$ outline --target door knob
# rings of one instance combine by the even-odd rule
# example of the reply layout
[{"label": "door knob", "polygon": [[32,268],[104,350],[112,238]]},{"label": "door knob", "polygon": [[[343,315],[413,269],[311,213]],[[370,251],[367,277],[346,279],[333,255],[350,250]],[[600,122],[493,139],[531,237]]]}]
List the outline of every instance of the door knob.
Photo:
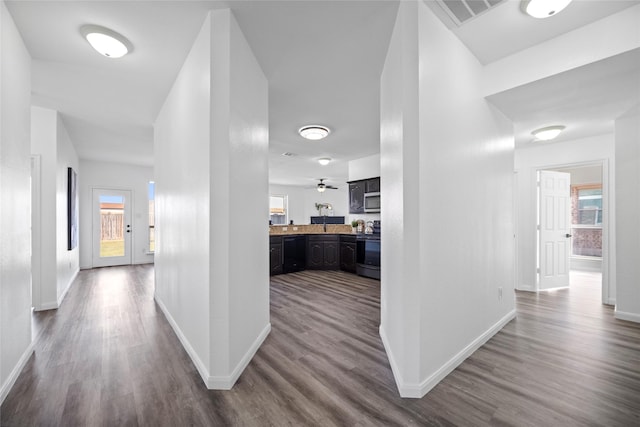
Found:
[{"label": "door knob", "polygon": [[564,235],[566,236],[564,237],[568,238],[572,237],[572,235],[568,233]]}]

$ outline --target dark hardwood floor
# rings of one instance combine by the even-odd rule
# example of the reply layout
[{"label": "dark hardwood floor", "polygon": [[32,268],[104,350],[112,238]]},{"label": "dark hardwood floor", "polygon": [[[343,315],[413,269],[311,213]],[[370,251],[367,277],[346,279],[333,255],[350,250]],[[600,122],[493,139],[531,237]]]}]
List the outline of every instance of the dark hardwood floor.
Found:
[{"label": "dark hardwood floor", "polygon": [[231,391],[206,391],[199,375],[153,299],[153,267],[149,265],[82,270],[59,310],[34,314],[35,351],[1,408],[1,426],[110,426],[133,425],[162,426],[264,426],[309,425],[318,426],[467,425],[568,426],[573,425],[640,426],[640,325],[613,319],[612,308],[599,304],[599,286],[587,276],[573,276],[572,289],[542,294],[517,293],[517,317],[422,399],[400,399],[379,336],[379,282],[340,272],[308,271],[271,278],[271,310],[272,332]]}]

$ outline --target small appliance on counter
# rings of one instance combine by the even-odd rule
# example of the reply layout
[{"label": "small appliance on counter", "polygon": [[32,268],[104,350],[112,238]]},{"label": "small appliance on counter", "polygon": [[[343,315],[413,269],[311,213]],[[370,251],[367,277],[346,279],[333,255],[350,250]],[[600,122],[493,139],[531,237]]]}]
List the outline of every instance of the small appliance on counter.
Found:
[{"label": "small appliance on counter", "polygon": [[367,220],[366,225],[364,232],[366,234],[373,234],[374,232],[374,222],[372,221],[368,221]]}]

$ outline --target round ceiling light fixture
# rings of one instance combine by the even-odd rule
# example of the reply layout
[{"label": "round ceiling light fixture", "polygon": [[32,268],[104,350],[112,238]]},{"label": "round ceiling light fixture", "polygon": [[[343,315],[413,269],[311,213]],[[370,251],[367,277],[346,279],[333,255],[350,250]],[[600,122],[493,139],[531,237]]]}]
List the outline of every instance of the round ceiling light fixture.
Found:
[{"label": "round ceiling light fixture", "polygon": [[124,36],[114,31],[104,27],[96,25],[85,25],[81,27],[80,32],[93,48],[102,55],[109,58],[119,58],[127,54],[133,50],[133,46]]},{"label": "round ceiling light fixture", "polygon": [[555,15],[567,7],[572,0],[523,0],[521,3],[522,10],[531,17],[542,19]]},{"label": "round ceiling light fixture", "polygon": [[320,158],[319,160],[318,158],[318,163],[323,166],[324,166],[328,165],[331,161],[333,159],[329,158]]},{"label": "round ceiling light fixture", "polygon": [[308,125],[300,128],[298,131],[301,136],[306,139],[313,140],[319,140],[325,138],[330,132],[329,128],[324,126],[316,125]]},{"label": "round ceiling light fixture", "polygon": [[536,141],[547,141],[555,139],[566,127],[562,125],[555,125],[541,128],[533,131],[532,134]]}]

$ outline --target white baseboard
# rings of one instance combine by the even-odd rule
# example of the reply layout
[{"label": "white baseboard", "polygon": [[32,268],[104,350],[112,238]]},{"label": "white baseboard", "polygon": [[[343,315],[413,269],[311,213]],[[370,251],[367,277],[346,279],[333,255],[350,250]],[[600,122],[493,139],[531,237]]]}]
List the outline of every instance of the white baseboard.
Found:
[{"label": "white baseboard", "polygon": [[640,314],[625,312],[621,312],[616,309],[614,312],[614,316],[616,319],[640,323]]},{"label": "white baseboard", "polygon": [[49,301],[51,302],[47,302],[40,304],[39,308],[34,308],[34,311],[43,311],[57,309],[58,307],[58,302],[56,301]]},{"label": "white baseboard", "polygon": [[76,278],[79,273],[79,269],[77,269],[74,273],[63,291],[58,298],[57,305],[56,309],[60,307],[64,299],[72,284]]},{"label": "white baseboard", "polygon": [[154,294],[154,299],[164,314],[178,338],[189,355],[197,369],[204,383],[208,389],[223,390],[230,390],[238,379],[266,338],[270,332],[272,324],[268,323],[234,369],[229,376],[212,376],[207,369],[175,321],[162,301]]},{"label": "white baseboard", "polygon": [[490,338],[498,332],[509,322],[517,316],[515,308],[486,331],[478,337],[431,375],[420,383],[410,384],[404,383],[399,376],[399,372],[392,352],[387,339],[384,329],[380,326],[380,333],[392,370],[400,396],[407,398],[421,398],[425,395],[466,359],[489,340]]},{"label": "white baseboard", "polygon": [[427,393],[466,359],[489,340],[494,335],[498,332],[508,323],[516,317],[516,310],[514,309],[508,313],[501,319],[457,354],[444,365],[421,383],[420,385],[421,397]]},{"label": "white baseboard", "polygon": [[35,342],[31,341],[29,345],[20,358],[18,362],[6,380],[2,385],[2,387],[0,390],[0,405],[2,404],[9,393],[11,389],[14,385],[20,373],[21,373],[28,361],[34,351]]},{"label": "white baseboard", "polygon": [[210,376],[206,382],[208,389],[217,390],[230,390],[236,382],[244,370],[248,365],[270,332],[271,330],[271,325],[269,322],[261,332],[229,376]]},{"label": "white baseboard", "polygon": [[187,352],[194,364],[206,386],[207,384],[207,380],[209,377],[209,373],[203,362],[201,361],[196,352],[188,341],[164,304],[155,294],[154,299],[162,311],[184,348]]},{"label": "white baseboard", "polygon": [[393,352],[387,337],[386,332],[382,324],[379,329],[379,333],[384,347],[396,384],[398,390],[401,397],[414,397],[418,398],[422,396],[406,395],[406,387],[402,381],[399,369]]}]

